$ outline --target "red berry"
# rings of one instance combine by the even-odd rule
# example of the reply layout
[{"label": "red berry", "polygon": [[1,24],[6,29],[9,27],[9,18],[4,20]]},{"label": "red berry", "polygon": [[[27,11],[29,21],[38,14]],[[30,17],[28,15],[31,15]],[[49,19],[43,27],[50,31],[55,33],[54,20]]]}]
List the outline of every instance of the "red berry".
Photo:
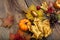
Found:
[{"label": "red berry", "polygon": [[36,10],[40,10],[40,6],[35,7],[38,9]]},{"label": "red berry", "polygon": [[53,13],[54,9],[51,7],[49,8],[48,8],[47,12],[49,13]]}]

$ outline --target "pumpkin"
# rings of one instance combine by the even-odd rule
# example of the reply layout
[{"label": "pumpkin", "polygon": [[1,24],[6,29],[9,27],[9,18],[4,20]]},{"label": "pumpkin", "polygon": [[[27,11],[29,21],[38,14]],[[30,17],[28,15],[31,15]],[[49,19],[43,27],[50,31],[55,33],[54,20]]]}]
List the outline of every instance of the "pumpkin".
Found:
[{"label": "pumpkin", "polygon": [[60,0],[58,0],[54,3],[54,7],[60,9]]},{"label": "pumpkin", "polygon": [[27,31],[28,30],[28,26],[32,25],[31,24],[29,20],[27,19],[24,19],[20,20],[19,24],[19,28],[24,31]]}]

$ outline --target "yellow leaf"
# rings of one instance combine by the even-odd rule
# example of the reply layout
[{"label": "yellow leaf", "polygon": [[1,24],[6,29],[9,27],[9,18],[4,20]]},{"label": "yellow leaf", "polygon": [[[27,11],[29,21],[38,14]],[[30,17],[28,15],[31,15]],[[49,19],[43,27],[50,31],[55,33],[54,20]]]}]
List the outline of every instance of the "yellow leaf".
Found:
[{"label": "yellow leaf", "polygon": [[35,10],[36,10],[36,7],[33,3],[29,8],[30,11]]}]

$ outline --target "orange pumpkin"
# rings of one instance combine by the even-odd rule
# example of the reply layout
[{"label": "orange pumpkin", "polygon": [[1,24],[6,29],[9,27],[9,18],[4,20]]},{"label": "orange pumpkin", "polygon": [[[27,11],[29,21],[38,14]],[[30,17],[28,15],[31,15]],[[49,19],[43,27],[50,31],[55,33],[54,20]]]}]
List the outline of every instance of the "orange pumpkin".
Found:
[{"label": "orange pumpkin", "polygon": [[19,28],[24,31],[27,31],[28,30],[28,26],[32,25],[31,24],[29,20],[27,19],[24,19],[20,20],[19,24]]},{"label": "orange pumpkin", "polygon": [[54,7],[60,9],[60,0],[58,0],[54,3]]}]

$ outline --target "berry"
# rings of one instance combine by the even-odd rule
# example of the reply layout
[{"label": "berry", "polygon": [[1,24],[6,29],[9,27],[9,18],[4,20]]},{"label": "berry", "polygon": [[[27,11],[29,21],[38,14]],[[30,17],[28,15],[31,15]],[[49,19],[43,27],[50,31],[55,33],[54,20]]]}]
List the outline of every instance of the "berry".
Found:
[{"label": "berry", "polygon": [[56,25],[54,24],[57,23],[57,19],[56,14],[52,13],[50,16],[50,25],[52,26]]},{"label": "berry", "polygon": [[40,6],[35,7],[38,9],[36,10],[40,10]]},{"label": "berry", "polygon": [[49,7],[47,11],[49,13],[53,13],[54,9],[51,7]]}]

